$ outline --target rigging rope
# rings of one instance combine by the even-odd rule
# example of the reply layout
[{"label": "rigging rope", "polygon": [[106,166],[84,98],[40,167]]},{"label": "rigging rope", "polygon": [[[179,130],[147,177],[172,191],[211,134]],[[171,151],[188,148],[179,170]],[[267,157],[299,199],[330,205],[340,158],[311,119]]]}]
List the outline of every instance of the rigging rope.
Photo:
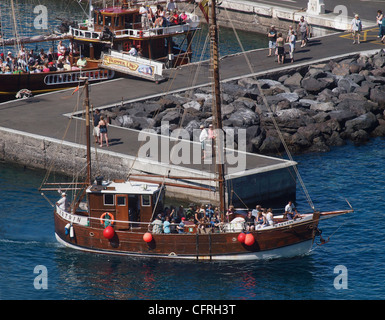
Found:
[{"label": "rigging rope", "polygon": [[[293,158],[280,130],[274,116],[274,112],[267,101],[266,97],[263,91],[259,82],[257,80],[257,85],[259,93],[261,96],[265,106],[272,114],[272,120],[275,128],[283,145],[286,152],[290,160],[294,162]],[[226,7],[225,10],[228,20],[229,20],[235,34],[238,42],[245,57],[247,63],[252,74],[254,72],[253,68],[240,40],[235,28],[232,20],[228,12]],[[315,207],[304,183],[296,165],[293,168],[296,174],[307,199],[308,203],[313,210],[315,210]]]}]

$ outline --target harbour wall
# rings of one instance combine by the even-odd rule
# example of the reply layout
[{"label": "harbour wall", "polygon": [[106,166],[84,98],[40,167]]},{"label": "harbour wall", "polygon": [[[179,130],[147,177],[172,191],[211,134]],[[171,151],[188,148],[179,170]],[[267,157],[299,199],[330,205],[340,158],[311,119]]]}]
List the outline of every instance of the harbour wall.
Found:
[{"label": "harbour wall", "polygon": [[[5,162],[16,163],[27,167],[41,169],[65,175],[70,177],[72,172],[78,173],[80,177],[84,178],[86,165],[86,149],[84,145],[69,142],[6,128],[0,126],[0,160]],[[289,199],[295,199],[296,193],[296,184],[291,167],[296,163],[286,161],[281,164],[276,164],[259,169],[250,170],[247,174],[234,173],[228,176],[228,185],[229,195],[234,205],[253,204],[260,203],[266,205],[274,204],[282,205]],[[174,176],[181,176],[210,178],[212,174],[189,168],[156,162],[149,159],[137,159],[132,156],[105,150],[91,148],[93,173],[92,177],[101,176],[106,180],[113,179],[123,179],[128,177],[128,173],[144,173],[161,175],[155,182],[160,183],[166,182],[175,183],[175,180],[167,179],[167,175]],[[193,183],[186,184],[187,179],[179,179],[178,183],[187,186],[183,188],[172,186],[167,186],[168,193],[171,197],[189,202],[194,201],[199,203],[204,199],[211,199],[214,204],[217,196],[212,192],[197,189],[193,187],[216,187],[214,182],[203,184],[194,179]],[[238,195],[242,196],[241,201]]]}]

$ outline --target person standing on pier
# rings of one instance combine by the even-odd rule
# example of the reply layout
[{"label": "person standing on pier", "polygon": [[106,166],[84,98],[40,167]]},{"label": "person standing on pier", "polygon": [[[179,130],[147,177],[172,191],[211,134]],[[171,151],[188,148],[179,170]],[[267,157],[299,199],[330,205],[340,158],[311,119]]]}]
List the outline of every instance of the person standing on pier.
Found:
[{"label": "person standing on pier", "polygon": [[269,45],[269,52],[268,56],[272,56],[272,52],[274,48],[275,51],[276,46],[277,32],[274,25],[272,25],[268,33]]},{"label": "person standing on pier", "polygon": [[356,42],[356,36],[357,38],[357,42],[359,45],[360,43],[360,34],[362,30],[362,23],[360,19],[358,14],[355,14],[355,16],[353,20],[351,22],[351,30],[353,38],[353,44],[355,44]]},{"label": "person standing on pier", "polygon": [[105,139],[107,147],[109,147],[109,144],[107,130],[108,132],[107,128],[108,124],[107,121],[105,121],[103,116],[101,116],[100,119],[98,126],[100,131],[100,147],[103,147],[103,136]]},{"label": "person standing on pier", "polygon": [[100,115],[101,117],[99,109],[96,109],[94,114],[93,116],[94,120],[93,124],[94,124],[93,134],[95,139],[95,143],[98,143],[99,141],[100,132],[99,127]]}]

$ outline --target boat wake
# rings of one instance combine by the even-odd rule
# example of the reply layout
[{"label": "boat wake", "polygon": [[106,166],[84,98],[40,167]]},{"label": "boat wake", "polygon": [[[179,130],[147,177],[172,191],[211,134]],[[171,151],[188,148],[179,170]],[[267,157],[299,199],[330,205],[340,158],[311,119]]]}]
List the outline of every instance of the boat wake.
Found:
[{"label": "boat wake", "polygon": [[53,248],[62,247],[60,244],[55,241],[48,241],[50,240],[45,241],[27,240],[7,239],[0,239],[0,245],[15,245],[19,246],[38,247],[36,246],[45,247],[49,247]]}]

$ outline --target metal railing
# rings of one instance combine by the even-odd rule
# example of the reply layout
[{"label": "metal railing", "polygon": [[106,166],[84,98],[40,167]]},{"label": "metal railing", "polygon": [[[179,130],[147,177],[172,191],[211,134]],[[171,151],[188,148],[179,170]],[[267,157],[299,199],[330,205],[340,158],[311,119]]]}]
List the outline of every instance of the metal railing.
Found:
[{"label": "metal railing", "polygon": [[75,83],[79,82],[80,77],[88,77],[88,81],[96,81],[112,79],[115,74],[113,70],[105,70],[99,69],[101,70],[83,71],[78,71],[63,73],[48,74],[44,79],[44,84],[49,85],[66,84]]}]

